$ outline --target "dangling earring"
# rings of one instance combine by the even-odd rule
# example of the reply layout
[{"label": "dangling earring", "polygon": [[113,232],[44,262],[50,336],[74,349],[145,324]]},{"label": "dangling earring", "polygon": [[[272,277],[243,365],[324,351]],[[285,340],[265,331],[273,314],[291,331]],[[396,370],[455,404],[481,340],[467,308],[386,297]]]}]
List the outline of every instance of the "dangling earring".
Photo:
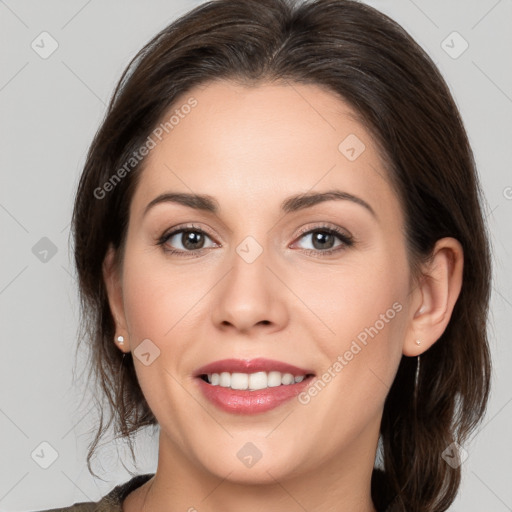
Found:
[{"label": "dangling earring", "polygon": [[120,335],[120,336],[117,337],[117,341],[119,344],[120,345],[124,345],[124,337]]},{"label": "dangling earring", "polygon": [[418,354],[417,359],[417,363],[415,377],[415,388],[417,388],[419,379],[420,365],[420,357]]},{"label": "dangling earring", "polygon": [[[415,395],[417,394],[417,390],[419,378],[420,366],[420,355],[418,355],[417,358],[417,363],[415,377]],[[418,338],[415,342],[418,346],[421,345],[421,340],[419,339]]]}]

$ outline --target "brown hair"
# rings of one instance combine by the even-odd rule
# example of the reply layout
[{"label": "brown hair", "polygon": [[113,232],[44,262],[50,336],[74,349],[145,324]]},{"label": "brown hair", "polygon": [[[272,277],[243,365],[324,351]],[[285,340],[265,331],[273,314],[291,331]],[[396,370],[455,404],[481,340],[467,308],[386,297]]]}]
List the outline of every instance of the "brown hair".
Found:
[{"label": "brown hair", "polygon": [[422,355],[417,397],[414,401],[416,359],[403,356],[394,382],[386,400],[381,426],[381,452],[383,471],[375,471],[372,480],[372,496],[379,509],[393,499],[393,510],[437,512],[447,510],[454,499],[460,483],[460,467],[452,468],[440,455],[454,440],[462,445],[484,415],[490,384],[490,360],[486,334],[490,281],[490,249],[481,207],[482,194],[466,132],[448,87],[430,58],[396,22],[369,6],[350,0],[321,0],[301,2],[290,0],[215,0],[199,6],[161,31],[137,54],[123,74],[108,107],[107,114],[92,143],[77,192],[73,216],[73,231],[82,310],[82,338],[90,342],[91,358],[90,373],[110,408],[110,420],[105,426],[102,409],[99,428],[87,456],[88,465],[99,441],[114,420],[116,432],[128,440],[132,454],[131,435],[144,426],[157,424],[138,384],[130,353],[124,358],[114,342],[115,328],[102,276],[102,264],[109,245],[113,245],[121,263],[130,203],[144,159],[102,196],[96,192],[132,157],[177,98],[195,86],[214,80],[231,80],[248,86],[277,81],[315,84],[326,88],[350,104],[377,142],[404,211],[409,258],[414,277],[419,277],[420,263],[427,260],[436,241],[446,235],[458,239],[464,250],[463,285],[448,326],[439,340]]}]

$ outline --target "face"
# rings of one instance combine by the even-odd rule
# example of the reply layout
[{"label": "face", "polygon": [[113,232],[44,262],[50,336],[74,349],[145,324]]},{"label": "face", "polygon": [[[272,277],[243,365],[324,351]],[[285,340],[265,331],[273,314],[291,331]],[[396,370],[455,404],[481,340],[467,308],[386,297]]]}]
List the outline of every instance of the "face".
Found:
[{"label": "face", "polygon": [[[390,185],[374,142],[345,103],[332,93],[313,85],[261,85],[251,88],[218,81],[191,91],[177,101],[173,111],[188,103],[194,108],[181,108],[179,119],[149,153],[132,201],[120,280],[117,316],[129,342],[141,388],[161,428],[160,450],[198,470],[235,481],[265,482],[334,470],[363,459],[373,462],[383,404],[401,358],[410,305],[411,287],[400,204]],[[207,197],[193,202],[189,194]]]}]

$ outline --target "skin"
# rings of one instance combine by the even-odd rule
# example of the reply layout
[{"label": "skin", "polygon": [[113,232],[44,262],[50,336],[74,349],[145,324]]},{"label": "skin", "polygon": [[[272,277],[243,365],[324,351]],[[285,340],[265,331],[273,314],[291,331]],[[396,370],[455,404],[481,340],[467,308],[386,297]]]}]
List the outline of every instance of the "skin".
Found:
[{"label": "skin", "polygon": [[[312,84],[263,84],[250,88],[222,81],[193,89],[176,102],[177,107],[193,96],[199,103],[150,153],[132,201],[122,269],[115,267],[111,248],[104,261],[104,274],[118,335],[126,337],[121,350],[134,351],[145,338],[159,348],[160,354],[148,367],[133,357],[140,386],[161,427],[157,475],[129,495],[124,502],[124,511],[262,511],[369,512],[375,510],[369,492],[384,402],[402,356],[417,356],[429,348],[444,332],[462,284],[463,250],[457,241],[448,237],[437,242],[431,263],[423,268],[424,278],[414,283],[409,270],[401,205],[389,183],[375,143],[347,105],[332,93]],[[348,349],[358,334],[375,323],[396,302],[402,308],[306,406],[295,399],[260,415],[244,416],[221,411],[203,397],[192,374],[202,365],[220,359],[266,357],[313,369],[318,379]],[[206,232],[204,247],[180,256],[166,253],[156,241],[173,227],[191,225]],[[326,201],[300,211],[282,213],[280,203],[290,195],[339,189],[365,200],[376,214],[350,200]],[[206,193],[217,200],[220,208],[217,215],[172,202],[160,203],[144,214],[147,204],[164,192]],[[300,228],[323,230],[323,226],[338,227],[355,238],[354,246],[345,246],[336,237],[329,241],[338,251],[326,256]],[[355,161],[350,161],[337,148],[349,134],[355,134],[367,147]],[[249,264],[235,250],[250,234],[264,251]],[[253,442],[263,457],[249,469],[236,456],[247,442]],[[167,241],[166,248],[186,251],[180,234]]]}]

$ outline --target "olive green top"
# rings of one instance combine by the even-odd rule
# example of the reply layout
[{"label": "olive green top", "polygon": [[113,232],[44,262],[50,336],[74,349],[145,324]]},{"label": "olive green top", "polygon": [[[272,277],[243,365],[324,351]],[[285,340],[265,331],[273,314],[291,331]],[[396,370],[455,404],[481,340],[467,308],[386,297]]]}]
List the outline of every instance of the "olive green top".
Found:
[{"label": "olive green top", "polygon": [[119,485],[114,488],[98,502],[80,502],[67,507],[54,509],[49,509],[40,512],[122,512],[122,502],[128,495],[131,492],[142,485],[155,475],[153,474],[146,474],[142,475],[137,475],[127,482]]}]

